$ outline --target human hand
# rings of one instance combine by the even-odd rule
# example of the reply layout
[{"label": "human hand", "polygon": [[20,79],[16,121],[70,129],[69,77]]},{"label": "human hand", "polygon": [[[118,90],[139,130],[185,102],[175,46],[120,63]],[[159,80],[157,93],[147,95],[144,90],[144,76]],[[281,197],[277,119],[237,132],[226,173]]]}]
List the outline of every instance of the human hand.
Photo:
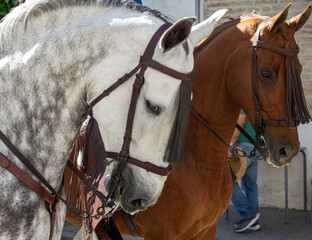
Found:
[{"label": "human hand", "polygon": [[233,156],[233,155],[229,149],[228,152],[227,159],[230,163],[230,161]]}]

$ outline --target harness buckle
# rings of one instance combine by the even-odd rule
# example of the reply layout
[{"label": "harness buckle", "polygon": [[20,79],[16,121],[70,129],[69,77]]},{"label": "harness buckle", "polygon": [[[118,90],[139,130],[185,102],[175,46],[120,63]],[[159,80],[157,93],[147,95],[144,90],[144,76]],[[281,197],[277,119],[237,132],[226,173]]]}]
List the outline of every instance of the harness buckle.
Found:
[{"label": "harness buckle", "polygon": [[143,85],[145,81],[144,76],[143,76],[138,73],[137,75],[136,73],[136,78],[139,80],[139,84],[142,86]]},{"label": "harness buckle", "polygon": [[126,164],[128,162],[129,152],[124,150],[122,150],[119,154],[116,160],[122,164]]}]

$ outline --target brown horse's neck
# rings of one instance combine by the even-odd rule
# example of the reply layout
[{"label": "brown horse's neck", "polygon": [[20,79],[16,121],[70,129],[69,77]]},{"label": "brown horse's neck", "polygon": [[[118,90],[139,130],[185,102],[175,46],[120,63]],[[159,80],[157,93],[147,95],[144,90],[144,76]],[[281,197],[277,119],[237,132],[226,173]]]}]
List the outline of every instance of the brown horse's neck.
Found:
[{"label": "brown horse's neck", "polygon": [[[212,128],[223,138],[229,143],[231,139],[238,117],[240,109],[244,108],[253,104],[244,104],[245,99],[251,99],[251,93],[248,89],[251,85],[251,81],[243,86],[239,82],[243,79],[250,80],[250,70],[251,50],[250,33],[240,30],[236,25],[240,23],[239,19],[227,23],[217,28],[211,36],[195,49],[195,72],[193,88],[193,95],[192,106],[199,114],[203,116]],[[223,144],[216,137],[209,133],[208,137],[216,150],[220,150],[222,153],[226,152]]]}]

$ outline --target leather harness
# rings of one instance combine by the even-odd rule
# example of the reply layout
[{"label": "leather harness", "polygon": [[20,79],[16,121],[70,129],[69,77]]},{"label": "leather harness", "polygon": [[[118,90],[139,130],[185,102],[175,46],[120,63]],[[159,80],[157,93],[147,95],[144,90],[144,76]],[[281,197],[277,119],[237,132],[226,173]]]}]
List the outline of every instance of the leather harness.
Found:
[{"label": "leather harness", "polygon": [[36,181],[24,171],[2,154],[0,152],[0,165],[11,173],[38,195],[46,201],[51,218],[50,239],[53,237],[53,233],[56,209],[56,205],[60,200],[73,211],[82,219],[91,218],[91,217],[98,218],[105,215],[104,206],[112,207],[113,203],[108,200],[112,194],[113,189],[119,185],[121,178],[121,174],[127,163],[129,163],[145,169],[148,171],[164,176],[168,175],[173,167],[169,164],[166,168],[159,167],[149,162],[143,162],[129,156],[129,151],[131,140],[134,116],[137,103],[141,88],[144,83],[144,74],[147,68],[150,67],[174,78],[184,81],[191,81],[193,71],[186,74],[178,72],[163,65],[153,60],[152,57],[157,43],[162,35],[171,25],[170,23],[165,23],[158,29],[151,39],[144,53],[141,57],[138,65],[130,72],[119,79],[107,89],[99,96],[91,102],[90,107],[91,109],[89,113],[92,115],[92,107],[133,76],[138,71],[134,82],[131,100],[129,108],[126,128],[122,147],[120,153],[107,152],[107,157],[112,158],[118,162],[117,170],[114,175],[114,186],[110,189],[109,193],[106,197],[91,185],[81,172],[68,160],[67,165],[74,171],[84,184],[100,198],[103,204],[98,210],[96,215],[92,216],[88,213],[77,208],[64,199],[62,196],[63,183],[59,191],[55,190],[47,181],[36,169],[10,141],[0,130],[0,138],[10,150],[40,181],[46,188]]}]

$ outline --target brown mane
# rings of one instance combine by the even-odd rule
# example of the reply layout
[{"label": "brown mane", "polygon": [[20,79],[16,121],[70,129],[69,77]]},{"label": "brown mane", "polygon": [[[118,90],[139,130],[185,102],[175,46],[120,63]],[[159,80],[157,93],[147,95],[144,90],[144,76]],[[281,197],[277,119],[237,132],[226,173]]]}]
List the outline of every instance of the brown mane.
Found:
[{"label": "brown mane", "polygon": [[224,23],[217,27],[215,29],[211,35],[203,40],[195,47],[194,51],[194,55],[204,48],[221,33],[227,29],[231,27],[236,24],[237,24],[242,20],[239,18],[232,20]]}]

